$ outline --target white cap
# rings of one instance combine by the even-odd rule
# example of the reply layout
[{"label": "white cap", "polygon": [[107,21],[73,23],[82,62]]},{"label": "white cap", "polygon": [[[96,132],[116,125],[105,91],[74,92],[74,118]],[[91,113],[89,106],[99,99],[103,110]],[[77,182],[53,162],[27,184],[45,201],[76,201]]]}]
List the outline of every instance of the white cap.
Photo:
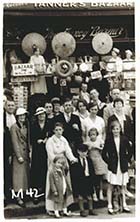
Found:
[{"label": "white cap", "polygon": [[43,107],[39,107],[36,109],[36,113],[33,115],[38,115],[42,113],[46,113],[46,109]]},{"label": "white cap", "polygon": [[118,55],[120,52],[121,51],[117,48],[113,48],[112,51],[116,52]]},{"label": "white cap", "polygon": [[28,113],[24,108],[21,107],[17,109],[16,112],[16,116],[21,115]]},{"label": "white cap", "polygon": [[130,54],[132,57],[132,51],[130,50],[125,50],[126,55],[127,54]]}]

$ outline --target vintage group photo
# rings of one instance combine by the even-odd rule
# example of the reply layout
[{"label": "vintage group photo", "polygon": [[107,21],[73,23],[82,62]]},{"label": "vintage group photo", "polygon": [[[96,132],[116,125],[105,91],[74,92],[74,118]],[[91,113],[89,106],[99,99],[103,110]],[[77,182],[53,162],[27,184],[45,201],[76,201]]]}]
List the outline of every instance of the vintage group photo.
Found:
[{"label": "vintage group photo", "polygon": [[133,1],[103,2],[98,1],[84,2],[51,2],[45,3],[3,3],[3,10],[3,167],[3,212],[5,219],[71,219],[83,218],[94,219],[105,219],[135,217],[136,183],[136,135],[135,131],[136,121],[136,76],[135,72],[136,64],[135,41],[135,5]]}]

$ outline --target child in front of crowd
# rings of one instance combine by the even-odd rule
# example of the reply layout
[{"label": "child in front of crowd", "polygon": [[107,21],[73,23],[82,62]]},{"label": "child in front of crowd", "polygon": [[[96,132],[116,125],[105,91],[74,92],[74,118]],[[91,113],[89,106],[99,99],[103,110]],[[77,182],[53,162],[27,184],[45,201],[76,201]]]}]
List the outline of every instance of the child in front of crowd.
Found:
[{"label": "child in front of crowd", "polygon": [[103,191],[103,178],[107,173],[107,166],[103,159],[102,158],[102,150],[104,145],[104,141],[100,138],[98,136],[98,130],[95,128],[91,128],[88,133],[88,134],[90,141],[86,143],[88,145],[89,153],[89,157],[91,158],[94,168],[95,172],[96,184],[93,196],[94,201],[96,201],[98,200],[97,195],[97,189],[98,187],[99,194],[99,198],[100,200],[104,200]]},{"label": "child in front of crowd", "polygon": [[[65,159],[62,155],[58,155],[54,158],[53,162],[53,165],[49,175],[50,185],[50,189],[48,195],[48,199],[51,199],[54,203],[54,214],[56,218],[60,218],[62,216],[70,216],[70,212],[67,211],[67,198],[69,198],[71,196],[72,199],[72,191],[70,178],[71,177],[67,176],[66,164]],[[62,212],[62,214],[59,213]]]},{"label": "child in front of crowd", "polygon": [[[91,160],[88,156],[88,146],[85,144],[80,144],[77,149],[78,157],[78,163],[73,164],[73,170],[75,173],[75,182],[74,186],[78,200],[80,211],[80,216],[85,217],[89,215],[98,215],[94,212],[93,207],[93,201],[92,197],[93,193],[94,179],[95,174],[94,173],[94,168]],[[88,203],[88,210],[85,209],[84,204],[85,201],[89,202]]]},{"label": "child in front of crowd", "polygon": [[121,194],[122,198],[121,203],[122,201],[121,207],[123,212],[129,213],[131,211],[128,207],[126,202],[126,198],[125,194],[126,186],[129,180],[128,171],[128,164],[131,160],[132,153],[131,150],[130,144],[128,138],[121,134],[121,126],[119,122],[114,120],[111,124],[110,131],[106,138],[105,144],[103,149],[102,156],[105,162],[107,163],[108,167],[107,181],[108,181],[107,197],[108,201],[108,214],[112,214],[116,213],[116,209],[115,212],[113,207],[114,207],[112,203],[112,193],[113,189],[115,186],[119,186],[121,190]]}]

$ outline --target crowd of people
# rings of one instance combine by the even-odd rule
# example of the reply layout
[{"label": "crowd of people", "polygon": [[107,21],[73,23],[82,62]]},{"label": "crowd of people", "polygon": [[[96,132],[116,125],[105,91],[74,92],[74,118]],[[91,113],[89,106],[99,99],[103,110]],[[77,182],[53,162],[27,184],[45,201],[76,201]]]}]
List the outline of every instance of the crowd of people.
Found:
[{"label": "crowd of people", "polygon": [[[126,195],[132,198],[129,188],[133,186],[131,180],[135,175],[135,99],[130,96],[128,103],[126,104],[121,95],[120,89],[114,88],[110,90],[110,101],[107,103],[100,100],[100,92],[94,88],[88,92],[83,90],[88,86],[84,81],[81,85],[81,89],[80,93],[62,101],[57,97],[51,98],[51,100],[46,99],[44,106],[37,107],[33,114],[21,107],[15,108],[15,104],[12,99],[5,95],[3,96],[4,120],[4,193],[5,205],[9,203],[11,198],[11,189],[17,194],[22,188],[25,198],[21,198],[17,195],[16,202],[20,207],[26,207],[26,193],[29,188],[36,189],[39,194],[32,197],[33,204],[38,204],[41,195],[44,193],[45,207],[48,214],[54,211],[54,216],[58,218],[63,215],[70,216],[70,212],[66,209],[73,203],[77,202],[79,205],[80,214],[83,218],[89,215],[96,215],[93,205],[93,201],[104,200],[106,194],[108,203],[107,208],[109,214],[113,214],[120,211],[119,201],[114,206],[113,201],[113,193],[116,187],[120,188],[122,203],[122,208],[124,212],[131,212],[126,202]],[[85,208],[84,202],[87,201],[88,211]],[[107,189],[104,189],[104,182],[107,181]]]}]

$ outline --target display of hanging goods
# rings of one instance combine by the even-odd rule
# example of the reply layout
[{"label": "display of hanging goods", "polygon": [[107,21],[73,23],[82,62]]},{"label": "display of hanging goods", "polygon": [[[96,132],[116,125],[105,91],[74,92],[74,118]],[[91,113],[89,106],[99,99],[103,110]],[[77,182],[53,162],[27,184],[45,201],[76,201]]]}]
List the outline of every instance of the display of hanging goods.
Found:
[{"label": "display of hanging goods", "polygon": [[113,41],[110,35],[106,33],[99,33],[95,35],[92,40],[92,46],[95,51],[99,54],[103,55],[108,54],[111,50],[113,46]]},{"label": "display of hanging goods", "polygon": [[29,56],[33,55],[33,46],[35,46],[39,48],[40,50],[40,54],[43,54],[45,52],[47,44],[46,43],[45,39],[41,34],[33,32],[34,33],[30,33],[25,36],[22,41],[22,48],[25,54]]},{"label": "display of hanging goods", "polygon": [[83,62],[83,64],[82,62],[79,66],[79,70],[84,73],[88,71],[89,69],[89,68],[87,64]]},{"label": "display of hanging goods", "polygon": [[76,46],[76,42],[74,38],[70,33],[65,32],[61,32],[57,34],[53,37],[52,42],[52,48],[55,54],[61,57],[61,58],[65,58],[71,55],[75,50]]},{"label": "display of hanging goods", "polygon": [[68,76],[72,75],[73,71],[72,73],[73,68],[70,62],[66,60],[60,60],[56,65],[56,73],[59,77],[63,78],[67,78]]}]

